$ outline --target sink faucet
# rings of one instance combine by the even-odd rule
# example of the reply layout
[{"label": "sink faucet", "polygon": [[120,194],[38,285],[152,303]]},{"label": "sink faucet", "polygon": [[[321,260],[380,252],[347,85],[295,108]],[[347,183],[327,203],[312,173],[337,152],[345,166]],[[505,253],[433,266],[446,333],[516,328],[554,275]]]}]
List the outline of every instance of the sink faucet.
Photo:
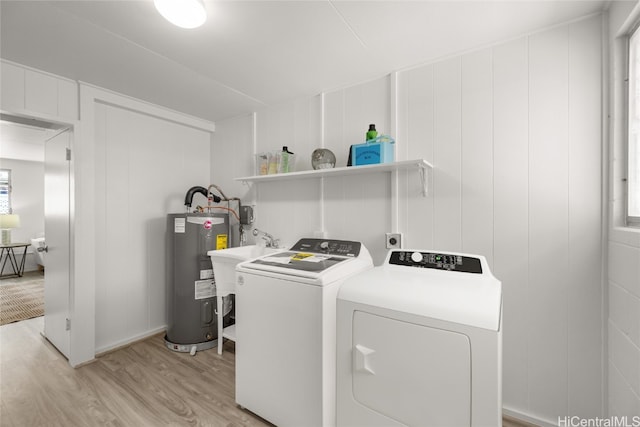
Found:
[{"label": "sink faucet", "polygon": [[257,228],[253,230],[253,236],[255,236],[262,235],[260,236],[266,243],[266,247],[274,248],[278,248],[279,244],[279,240],[274,238],[272,235]]}]

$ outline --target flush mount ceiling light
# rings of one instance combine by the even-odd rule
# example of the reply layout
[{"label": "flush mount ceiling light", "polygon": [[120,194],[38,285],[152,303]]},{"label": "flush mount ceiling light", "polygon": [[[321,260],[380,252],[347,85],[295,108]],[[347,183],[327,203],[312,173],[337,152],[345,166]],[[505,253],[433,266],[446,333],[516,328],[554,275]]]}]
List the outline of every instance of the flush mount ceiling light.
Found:
[{"label": "flush mount ceiling light", "polygon": [[200,26],[206,21],[207,17],[205,6],[203,0],[154,0],[155,7],[163,17],[173,24],[182,28],[192,29]]}]

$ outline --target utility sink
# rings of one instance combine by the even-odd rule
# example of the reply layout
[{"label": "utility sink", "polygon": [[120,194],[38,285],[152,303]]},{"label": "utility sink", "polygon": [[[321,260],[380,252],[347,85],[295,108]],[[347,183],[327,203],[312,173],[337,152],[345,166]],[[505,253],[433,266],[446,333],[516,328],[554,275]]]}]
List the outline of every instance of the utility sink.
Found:
[{"label": "utility sink", "polygon": [[218,333],[218,354],[222,354],[223,338],[227,338],[236,341],[235,324],[223,328],[223,298],[235,293],[235,266],[241,262],[256,258],[267,254],[279,252],[285,250],[284,248],[279,249],[256,245],[251,245],[225,249],[208,251],[207,254],[210,257],[213,269],[216,288],[216,297]]},{"label": "utility sink", "polygon": [[207,254],[210,258],[212,263],[216,284],[219,291],[222,287],[235,287],[235,268],[238,263],[272,253],[280,252],[287,249],[283,248],[274,248],[255,245],[249,245],[225,249],[208,251]]}]

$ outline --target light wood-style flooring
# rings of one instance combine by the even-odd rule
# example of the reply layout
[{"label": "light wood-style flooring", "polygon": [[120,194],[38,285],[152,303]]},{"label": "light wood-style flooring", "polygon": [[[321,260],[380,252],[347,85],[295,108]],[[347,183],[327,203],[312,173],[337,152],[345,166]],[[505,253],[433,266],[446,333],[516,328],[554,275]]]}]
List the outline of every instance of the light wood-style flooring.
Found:
[{"label": "light wood-style flooring", "polygon": [[[158,335],[99,357],[96,361],[76,369],[71,368],[65,358],[39,334],[43,329],[43,317],[0,326],[0,427],[47,426],[255,426],[270,426],[267,422],[237,406],[234,399],[235,354],[233,342],[225,342],[225,350],[220,357],[214,349],[197,353],[193,358],[187,353],[176,353],[165,349],[162,335]],[[525,427],[530,425],[505,419],[503,427]]]}]

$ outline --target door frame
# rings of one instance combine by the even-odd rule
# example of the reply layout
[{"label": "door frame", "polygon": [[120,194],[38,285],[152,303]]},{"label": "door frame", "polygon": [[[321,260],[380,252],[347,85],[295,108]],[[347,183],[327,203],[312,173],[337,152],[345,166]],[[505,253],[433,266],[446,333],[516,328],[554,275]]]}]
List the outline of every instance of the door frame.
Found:
[{"label": "door frame", "polygon": [[[74,305],[76,288],[75,271],[75,208],[76,204],[75,195],[75,189],[76,163],[73,154],[77,146],[80,127],[80,122],[76,120],[61,119],[55,116],[27,111],[0,110],[0,113],[28,120],[35,120],[55,125],[61,127],[60,132],[66,130],[70,131],[70,139],[69,144],[72,153],[69,168],[69,265],[67,265],[69,281],[69,319],[74,319],[75,315]],[[69,357],[68,361],[72,366],[76,366],[73,361],[77,352],[77,345],[74,345],[74,340],[70,338],[69,353]],[[47,315],[45,305],[45,316]]]}]

